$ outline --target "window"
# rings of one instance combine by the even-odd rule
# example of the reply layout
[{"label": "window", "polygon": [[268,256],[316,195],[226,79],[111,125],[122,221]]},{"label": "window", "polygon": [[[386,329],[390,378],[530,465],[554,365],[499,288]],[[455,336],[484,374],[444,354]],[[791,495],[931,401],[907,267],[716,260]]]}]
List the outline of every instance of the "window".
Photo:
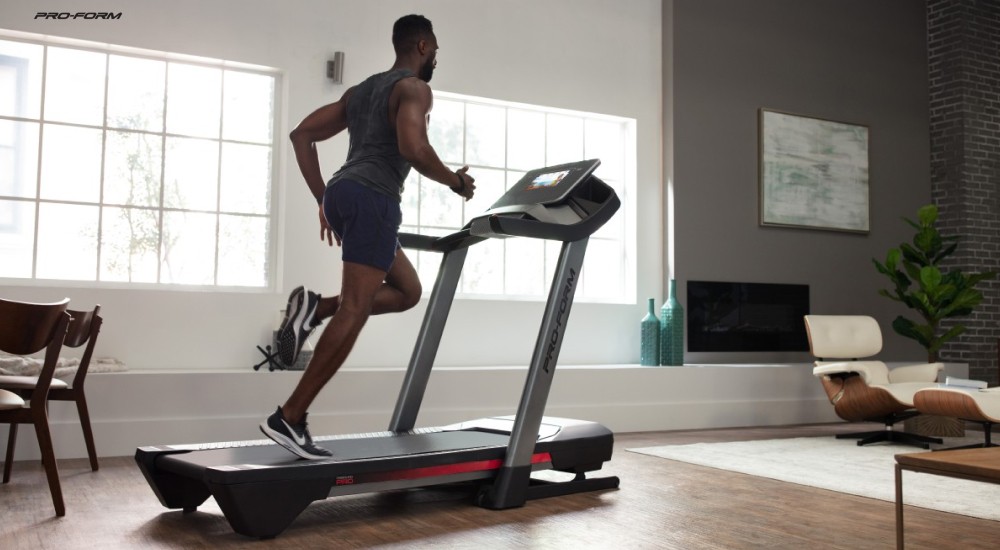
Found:
[{"label": "window", "polygon": [[[635,122],[631,119],[502,102],[436,91],[428,137],[443,161],[454,170],[468,163],[477,187],[475,198],[466,202],[459,200],[448,188],[411,171],[403,195],[403,231],[443,236],[461,228],[473,217],[487,209],[528,170],[590,158],[599,158],[602,163],[595,174],[615,189],[624,204],[617,214],[590,239],[577,297],[582,301],[634,303],[634,250],[629,249],[627,236],[630,225],[628,201],[634,190]],[[561,243],[531,239],[492,239],[471,247],[459,287],[460,296],[469,297],[542,299],[548,293]],[[433,281],[439,268],[440,254],[419,252],[414,260],[423,282]]]},{"label": "window", "polygon": [[217,61],[53,41],[0,39],[0,277],[123,283],[241,287],[268,287],[270,280],[272,158],[275,150],[274,139],[276,74],[270,70]]}]

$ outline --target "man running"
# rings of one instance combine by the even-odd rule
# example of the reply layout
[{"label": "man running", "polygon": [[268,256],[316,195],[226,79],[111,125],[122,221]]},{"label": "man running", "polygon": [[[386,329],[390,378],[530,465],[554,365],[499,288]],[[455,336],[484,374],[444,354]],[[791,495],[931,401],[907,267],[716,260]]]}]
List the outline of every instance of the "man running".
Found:
[{"label": "man running", "polygon": [[[343,272],[340,296],[323,297],[300,286],[292,291],[276,343],[279,359],[288,366],[294,363],[306,338],[323,319],[331,318],[318,341],[306,370],[288,400],[259,425],[262,432],[279,444],[304,459],[319,459],[332,456],[330,451],[314,444],[306,424],[307,409],[346,359],[369,315],[404,311],[416,305],[423,291],[417,273],[399,245],[398,231],[401,221],[401,191],[411,166],[427,178],[446,185],[468,201],[476,188],[466,166],[454,172],[444,165],[428,141],[427,126],[433,98],[429,83],[436,65],[437,41],[430,21],[421,15],[406,15],[394,23],[392,41],[397,58],[392,67],[347,90],[338,101],[320,108],[306,117],[290,134],[298,166],[319,207],[320,238],[332,246],[334,239],[342,249]],[[346,163],[324,184],[315,144],[335,136],[346,129],[350,137]]]}]

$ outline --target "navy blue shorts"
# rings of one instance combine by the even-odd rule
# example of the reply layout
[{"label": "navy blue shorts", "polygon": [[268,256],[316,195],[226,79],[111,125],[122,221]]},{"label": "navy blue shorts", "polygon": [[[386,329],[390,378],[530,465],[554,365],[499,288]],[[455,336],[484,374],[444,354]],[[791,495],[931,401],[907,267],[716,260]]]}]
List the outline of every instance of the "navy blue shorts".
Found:
[{"label": "navy blue shorts", "polygon": [[341,179],[327,186],[324,196],[323,211],[329,225],[341,240],[342,261],[367,265],[388,272],[392,265],[399,245],[398,234],[402,216],[399,202],[389,197],[350,179]]}]

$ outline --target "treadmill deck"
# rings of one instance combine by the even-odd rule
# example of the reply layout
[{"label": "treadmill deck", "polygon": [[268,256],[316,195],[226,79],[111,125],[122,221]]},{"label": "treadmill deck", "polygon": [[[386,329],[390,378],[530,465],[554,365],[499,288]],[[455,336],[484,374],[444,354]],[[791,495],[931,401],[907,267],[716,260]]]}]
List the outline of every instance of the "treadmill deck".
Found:
[{"label": "treadmill deck", "polygon": [[318,445],[333,451],[334,457],[320,460],[302,460],[272,441],[236,442],[232,447],[168,451],[156,459],[157,468],[190,478],[219,483],[261,482],[270,480],[337,476],[346,473],[359,473],[415,467],[415,463],[432,466],[453,462],[448,456],[460,451],[473,460],[503,458],[509,436],[494,433],[467,431],[438,431],[427,433],[412,433],[392,434],[380,437],[318,438],[314,440]]}]

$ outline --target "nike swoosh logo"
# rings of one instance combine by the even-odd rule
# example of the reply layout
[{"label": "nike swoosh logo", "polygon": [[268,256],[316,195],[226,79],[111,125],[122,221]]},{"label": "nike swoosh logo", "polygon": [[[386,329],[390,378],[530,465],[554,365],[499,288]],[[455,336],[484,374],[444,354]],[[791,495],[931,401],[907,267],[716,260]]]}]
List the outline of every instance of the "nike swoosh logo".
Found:
[{"label": "nike swoosh logo", "polygon": [[[306,315],[302,323],[301,327],[307,330],[309,329],[315,314],[315,308],[311,311],[306,310]],[[308,303],[303,307],[308,308]]]},{"label": "nike swoosh logo", "polygon": [[299,436],[296,432],[291,426],[287,424],[287,422],[282,419],[282,422],[286,427],[291,434],[293,439],[297,444],[301,446],[306,444],[306,440],[304,436]]}]

